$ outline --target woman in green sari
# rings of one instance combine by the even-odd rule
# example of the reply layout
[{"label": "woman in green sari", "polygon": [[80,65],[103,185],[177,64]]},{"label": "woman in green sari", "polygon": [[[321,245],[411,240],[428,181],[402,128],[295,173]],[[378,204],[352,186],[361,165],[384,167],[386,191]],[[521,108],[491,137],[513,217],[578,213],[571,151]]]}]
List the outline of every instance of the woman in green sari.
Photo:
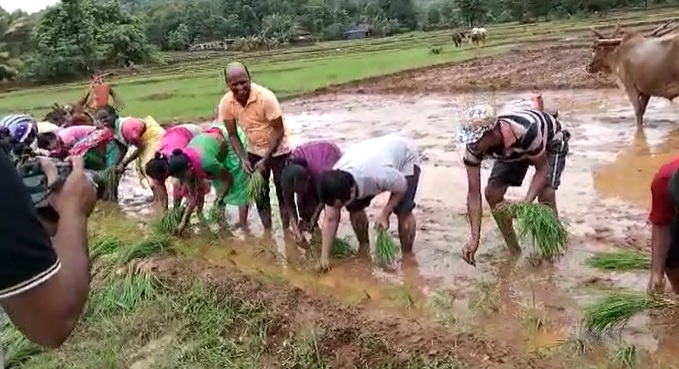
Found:
[{"label": "woman in green sari", "polygon": [[[171,175],[180,179],[183,183],[188,184],[191,192],[200,191],[196,184],[200,183],[204,178],[210,180],[217,194],[214,206],[224,207],[230,205],[239,206],[239,219],[238,226],[246,226],[247,222],[249,200],[247,190],[249,176],[241,167],[239,158],[230,146],[228,133],[223,125],[215,124],[207,128],[200,134],[194,137],[184,149],[178,149],[174,150],[168,161],[168,168]],[[181,232],[186,225],[191,214],[196,206],[189,200],[186,209],[176,232]],[[243,132],[239,129],[238,134],[240,142],[245,145],[247,141]],[[190,195],[188,199],[195,198]]]}]

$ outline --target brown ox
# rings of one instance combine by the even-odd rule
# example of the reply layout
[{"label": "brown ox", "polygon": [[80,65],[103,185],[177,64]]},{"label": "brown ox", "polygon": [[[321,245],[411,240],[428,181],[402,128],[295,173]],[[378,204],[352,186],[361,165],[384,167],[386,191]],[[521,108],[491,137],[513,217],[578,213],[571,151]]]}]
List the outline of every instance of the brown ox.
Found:
[{"label": "brown ox", "polygon": [[452,39],[453,41],[455,46],[458,47],[462,46],[463,41],[465,38],[466,37],[464,32],[458,31],[454,33],[453,32]]},{"label": "brown ox", "polygon": [[592,58],[586,68],[588,73],[604,73],[613,74],[624,88],[635,111],[637,125],[641,126],[650,97],[662,97],[671,101],[679,95],[679,34],[668,34],[678,27],[668,27],[671,21],[645,35],[634,33],[626,33],[621,37],[617,37],[621,32],[617,26],[613,37],[606,37],[593,28],[592,32],[598,37],[592,48]]}]

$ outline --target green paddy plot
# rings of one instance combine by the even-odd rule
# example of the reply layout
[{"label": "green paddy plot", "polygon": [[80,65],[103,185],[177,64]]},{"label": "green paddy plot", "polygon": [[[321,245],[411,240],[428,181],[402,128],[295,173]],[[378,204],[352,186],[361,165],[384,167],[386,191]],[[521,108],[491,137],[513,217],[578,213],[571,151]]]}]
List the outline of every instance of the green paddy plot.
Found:
[{"label": "green paddy plot", "polygon": [[[517,44],[562,40],[570,37],[588,43],[589,26],[612,27],[617,20],[625,27],[650,26],[679,16],[679,9],[668,8],[644,12],[617,12],[604,19],[566,20],[533,24],[507,23],[488,27],[488,41],[484,46],[476,47],[466,44],[461,48],[454,48],[450,36],[452,31],[415,32],[379,39],[323,42],[312,46],[283,48],[275,50],[249,53],[225,52],[178,52],[162,54],[162,63],[139,67],[134,71],[116,71],[112,84],[124,101],[124,114],[135,116],[151,115],[161,121],[201,119],[211,118],[220,97],[225,89],[222,69],[229,61],[240,60],[248,65],[255,81],[273,90],[281,98],[301,95],[326,87],[411,69],[462,61],[472,58],[500,53]],[[19,90],[0,94],[0,115],[12,112],[27,112],[41,117],[55,101],[64,104],[81,98],[87,83],[83,82]],[[443,49],[437,54],[430,52],[434,47]]]}]

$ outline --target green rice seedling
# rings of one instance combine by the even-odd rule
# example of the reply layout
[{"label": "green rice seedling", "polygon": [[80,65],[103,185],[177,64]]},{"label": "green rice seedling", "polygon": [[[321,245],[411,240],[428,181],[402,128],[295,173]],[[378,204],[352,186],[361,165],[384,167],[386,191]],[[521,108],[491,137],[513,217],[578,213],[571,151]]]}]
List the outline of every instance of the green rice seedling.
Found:
[{"label": "green rice seedling", "polygon": [[112,236],[103,234],[94,237],[90,242],[89,254],[92,261],[96,261],[103,256],[108,255],[120,250],[123,246],[122,241]]},{"label": "green rice seedling", "polygon": [[266,182],[263,176],[259,171],[255,171],[250,177],[247,188],[248,197],[253,203],[261,199],[264,195],[268,188],[264,187]]},{"label": "green rice seedling", "polygon": [[635,345],[623,345],[616,350],[611,357],[611,362],[615,368],[626,369],[632,369],[636,368],[639,364],[640,360],[639,353]]},{"label": "green rice seedling", "polygon": [[94,299],[92,308],[97,315],[107,312],[116,311],[131,311],[141,303],[155,297],[155,280],[151,273],[142,269],[137,266],[127,266],[122,276],[113,274],[109,276],[104,288],[96,299]]},{"label": "green rice seedling", "polygon": [[626,250],[628,251],[608,252],[596,253],[595,255],[588,259],[587,263],[592,267],[605,270],[627,271],[632,270],[649,270],[651,266],[651,260],[650,256],[641,252],[634,250]]},{"label": "green rice seedling", "polygon": [[151,223],[151,228],[154,233],[163,235],[164,234],[170,234],[174,231],[181,221],[182,216],[185,208],[184,206],[169,208],[162,216]]},{"label": "green rice seedling", "polygon": [[103,200],[106,201],[116,201],[117,197],[119,177],[115,172],[115,168],[108,168],[108,169],[101,171],[100,174],[104,185]]},{"label": "green rice seedling", "polygon": [[208,214],[208,222],[212,224],[221,224],[226,219],[225,212],[225,208],[221,206],[212,206],[209,211]]},{"label": "green rice seedling", "polygon": [[33,343],[12,324],[10,323],[9,319],[6,315],[2,314],[0,328],[0,347],[2,347],[4,351],[4,364],[6,368],[15,368],[19,367],[34,356],[43,350],[37,345]]},{"label": "green rice seedling", "polygon": [[170,239],[169,237],[160,235],[152,235],[147,238],[136,243],[129,245],[118,255],[117,262],[118,265],[124,265],[135,259],[141,259],[160,253],[169,247]]},{"label": "green rice seedling", "polygon": [[332,247],[331,252],[331,256],[338,259],[347,258],[354,256],[355,252],[351,246],[348,237],[343,238],[335,238]]},{"label": "green rice seedling", "polygon": [[398,246],[396,242],[387,232],[387,230],[382,229],[377,231],[374,260],[377,265],[381,266],[385,266],[392,265],[396,260],[398,256]]},{"label": "green rice seedling", "polygon": [[519,238],[525,239],[529,240],[532,248],[530,255],[533,258],[544,260],[553,260],[564,254],[567,246],[567,233],[565,228],[551,208],[543,204],[537,203],[513,203],[513,204],[502,206],[496,211],[498,216],[505,216],[509,215],[516,220],[516,226]]},{"label": "green rice seedling", "polygon": [[592,305],[585,310],[583,325],[587,332],[597,335],[621,330],[633,316],[649,310],[676,309],[679,305],[677,302],[666,298],[650,296],[644,293],[638,292],[617,292],[611,294],[599,302]]}]

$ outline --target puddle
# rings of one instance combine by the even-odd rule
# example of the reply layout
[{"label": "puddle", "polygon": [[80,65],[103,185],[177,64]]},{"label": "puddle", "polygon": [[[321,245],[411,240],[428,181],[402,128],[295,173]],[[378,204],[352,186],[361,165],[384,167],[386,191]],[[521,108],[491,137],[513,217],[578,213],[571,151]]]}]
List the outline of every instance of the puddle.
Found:
[{"label": "puddle", "polygon": [[[396,309],[408,315],[424,314],[462,326],[481,327],[484,332],[499,339],[511,335],[518,338],[516,346],[527,350],[557,344],[572,334],[580,318],[580,310],[611,287],[644,290],[647,273],[603,273],[584,266],[584,260],[593,252],[628,246],[649,251],[649,230],[645,224],[650,195],[650,180],[659,166],[675,156],[673,149],[679,145],[679,127],[675,121],[679,107],[664,100],[651,100],[643,130],[637,130],[631,107],[622,92],[615,90],[544,91],[546,107],[560,110],[561,119],[572,133],[571,151],[558,195],[558,206],[572,233],[569,253],[554,266],[534,267],[522,259],[510,260],[486,208],[477,267],[473,268],[462,261],[459,252],[467,240],[468,228],[465,216],[466,180],[453,134],[454,118],[464,106],[477,99],[472,95],[441,96],[347,95],[327,96],[284,104],[286,119],[298,143],[310,139],[329,139],[345,147],[364,138],[396,131],[415,140],[423,156],[422,175],[417,201],[418,233],[415,248],[415,261],[407,263],[394,275],[374,270],[366,260],[334,260],[330,274],[319,276],[311,271],[312,266],[301,250],[284,240],[279,229],[270,242],[238,232],[228,245],[196,241],[186,251],[218,265],[235,264],[244,269],[287,282],[312,292],[337,297],[349,303]],[[676,346],[666,340],[668,326],[649,328],[649,317],[634,319],[627,333],[628,342],[656,352],[657,356],[676,360]],[[122,203],[129,213],[144,217],[149,215],[150,192],[139,187],[135,179],[126,176],[121,185]],[[497,93],[492,97],[498,105],[530,94]],[[346,213],[340,227],[340,235],[350,235],[356,244]],[[380,196],[373,203],[369,215],[372,219],[388,197]],[[251,211],[252,234],[262,234],[256,213]],[[523,187],[508,190],[508,198],[520,199],[527,188]],[[484,163],[483,180],[487,179],[491,163]],[[434,301],[448,301],[433,310]],[[231,209],[230,218],[236,219],[235,209]]]}]

